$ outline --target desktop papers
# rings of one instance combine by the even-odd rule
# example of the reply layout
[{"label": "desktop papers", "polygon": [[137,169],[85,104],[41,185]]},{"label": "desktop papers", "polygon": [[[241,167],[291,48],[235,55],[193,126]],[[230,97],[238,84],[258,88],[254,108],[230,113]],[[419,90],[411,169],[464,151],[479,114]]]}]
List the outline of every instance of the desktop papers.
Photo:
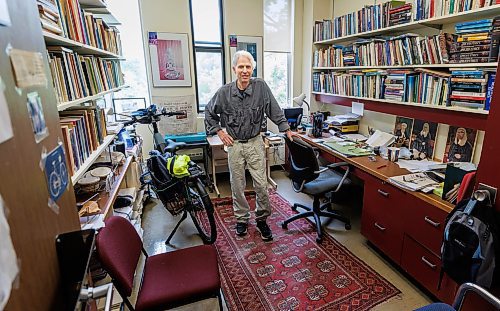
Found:
[{"label": "desktop papers", "polygon": [[366,142],[369,146],[374,147],[380,147],[382,146],[386,147],[393,143],[395,139],[394,135],[378,130],[376,130],[374,134],[370,136],[370,137]]},{"label": "desktop papers", "polygon": [[360,115],[349,113],[348,114],[332,116],[327,117],[326,123],[334,125],[341,125],[346,123],[351,122],[359,121],[361,117],[360,116]]},{"label": "desktop papers", "polygon": [[400,168],[406,169],[414,173],[419,172],[423,172],[432,170],[445,169],[446,167],[446,163],[442,163],[433,161],[425,160],[411,160],[399,159],[396,163],[398,164]]},{"label": "desktop papers", "polygon": [[388,182],[392,184],[407,190],[413,191],[417,191],[425,189],[429,189],[433,186],[437,186],[439,184],[434,180],[432,179],[424,173],[414,173],[416,174],[411,174],[396,176],[388,178]]}]

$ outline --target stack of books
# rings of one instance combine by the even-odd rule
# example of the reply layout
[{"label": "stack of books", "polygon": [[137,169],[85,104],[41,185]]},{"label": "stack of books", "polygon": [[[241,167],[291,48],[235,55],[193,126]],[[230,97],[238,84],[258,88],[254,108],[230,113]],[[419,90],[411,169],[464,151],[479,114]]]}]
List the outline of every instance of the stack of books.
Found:
[{"label": "stack of books", "polygon": [[103,141],[105,136],[107,136],[104,111],[96,107],[75,107],[75,110],[68,110],[60,113],[60,121],[66,156],[70,174],[73,175],[90,155]]},{"label": "stack of books", "polygon": [[491,34],[493,19],[485,19],[476,21],[466,22],[456,24],[457,41],[452,49],[450,59],[450,63],[477,63],[488,62],[491,48]]},{"label": "stack of books", "polygon": [[[391,1],[391,8],[389,11],[389,25],[387,26],[393,26],[408,23],[412,21],[412,5],[413,4],[409,3],[404,4],[404,1]],[[397,4],[393,4],[394,2],[398,2]]]},{"label": "stack of books", "polygon": [[352,45],[350,46],[343,47],[342,56],[343,54],[343,61],[341,66],[347,67],[350,66],[356,66],[357,62],[355,53]]},{"label": "stack of books", "polygon": [[498,58],[500,42],[500,16],[498,16],[493,19],[493,27],[491,33],[491,45],[489,61],[492,62],[498,62]]},{"label": "stack of books", "polygon": [[456,69],[452,70],[451,79],[451,84],[450,105],[455,106],[472,108],[481,109],[485,108],[486,93],[487,89],[488,77],[483,70],[465,69]]},{"label": "stack of books", "polygon": [[349,96],[353,96],[379,99],[383,98],[383,94],[384,80],[387,73],[383,70],[352,70],[347,72],[317,73],[313,73],[313,92],[319,92],[328,93]]},{"label": "stack of books", "polygon": [[449,84],[450,73],[420,68],[415,69],[417,75],[408,75],[407,82],[407,90],[406,99],[408,102],[412,102],[437,106],[446,106],[448,102]]},{"label": "stack of books", "polygon": [[313,64],[314,67],[343,67],[343,46],[330,46],[329,48],[316,50],[314,53]]},{"label": "stack of books", "polygon": [[59,13],[59,8],[53,0],[37,0],[37,4],[41,23],[43,29],[51,33],[59,35],[63,33],[61,21]]},{"label": "stack of books", "polygon": [[406,76],[409,71],[403,70],[388,70],[386,80],[385,78],[385,83],[384,98],[390,100],[398,101],[402,102],[405,101],[406,83]]},{"label": "stack of books", "polygon": [[49,62],[57,97],[60,102],[64,102],[71,101],[100,93],[123,85],[124,81],[119,61],[100,58],[90,55],[81,55],[68,49],[63,47],[48,47]]}]

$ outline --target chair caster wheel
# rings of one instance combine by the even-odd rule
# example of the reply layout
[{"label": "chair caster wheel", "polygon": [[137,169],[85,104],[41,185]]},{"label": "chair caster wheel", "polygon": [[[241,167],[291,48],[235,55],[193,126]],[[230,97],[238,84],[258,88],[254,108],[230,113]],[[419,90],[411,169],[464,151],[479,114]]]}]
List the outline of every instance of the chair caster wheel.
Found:
[{"label": "chair caster wheel", "polygon": [[285,230],[288,228],[286,223],[283,222],[281,225],[282,229],[286,229]]},{"label": "chair caster wheel", "polygon": [[345,229],[347,230],[351,230],[351,224],[345,224]]},{"label": "chair caster wheel", "polygon": [[317,244],[318,243],[321,243],[322,241],[322,237],[318,236],[316,239]]}]

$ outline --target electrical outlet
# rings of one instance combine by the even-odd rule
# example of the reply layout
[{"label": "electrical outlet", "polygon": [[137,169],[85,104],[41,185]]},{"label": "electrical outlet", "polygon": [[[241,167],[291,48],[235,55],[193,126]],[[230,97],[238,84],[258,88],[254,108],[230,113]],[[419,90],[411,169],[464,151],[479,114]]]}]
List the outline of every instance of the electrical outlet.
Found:
[{"label": "electrical outlet", "polygon": [[487,190],[490,194],[490,199],[491,199],[493,206],[496,202],[497,188],[481,183],[478,184],[478,189],[476,190]]}]

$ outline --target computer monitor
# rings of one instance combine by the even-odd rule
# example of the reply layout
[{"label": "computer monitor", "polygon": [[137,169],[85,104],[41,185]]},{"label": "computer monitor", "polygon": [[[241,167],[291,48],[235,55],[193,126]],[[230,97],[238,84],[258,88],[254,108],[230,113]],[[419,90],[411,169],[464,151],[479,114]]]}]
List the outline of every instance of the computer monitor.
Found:
[{"label": "computer monitor", "polygon": [[303,114],[303,108],[299,107],[296,107],[292,108],[285,108],[283,109],[285,117],[286,118],[291,129],[294,130],[300,125],[302,116]]},{"label": "computer monitor", "polygon": [[79,300],[80,290],[88,287],[88,268],[91,255],[94,248],[95,234],[95,229],[88,229],[86,230],[76,231],[60,234],[56,238],[56,247],[61,275],[61,283],[64,296],[64,310],[87,310],[87,303]]}]

